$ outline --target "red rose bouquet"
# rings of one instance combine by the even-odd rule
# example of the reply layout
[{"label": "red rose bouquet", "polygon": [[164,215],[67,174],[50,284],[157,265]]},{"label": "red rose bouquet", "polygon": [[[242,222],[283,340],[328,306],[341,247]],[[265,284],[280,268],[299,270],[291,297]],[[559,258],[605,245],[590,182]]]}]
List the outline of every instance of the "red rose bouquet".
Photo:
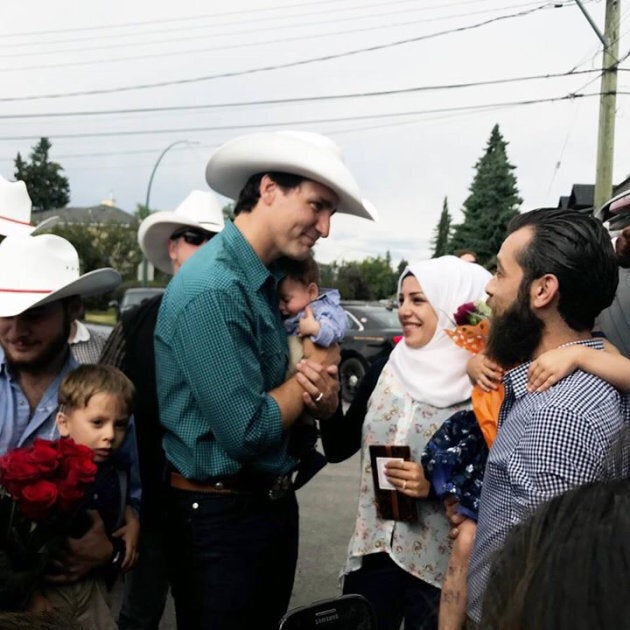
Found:
[{"label": "red rose bouquet", "polygon": [[32,446],[14,449],[0,458],[0,610],[19,609],[24,606],[43,574],[51,555],[61,547],[65,538],[74,532],[80,516],[84,516],[83,505],[86,492],[94,480],[97,470],[92,450],[69,439],[52,441],[36,439]]},{"label": "red rose bouquet", "polygon": [[[456,324],[454,330],[445,330],[446,334],[453,340],[456,345],[465,349],[474,354],[481,352],[485,349],[486,341],[490,325],[489,318],[492,311],[485,302],[480,300],[461,305],[453,316]],[[492,444],[497,432],[499,411],[504,397],[504,389],[502,383],[497,390],[487,392],[475,385],[472,392],[472,403],[476,418],[489,448]]]}]

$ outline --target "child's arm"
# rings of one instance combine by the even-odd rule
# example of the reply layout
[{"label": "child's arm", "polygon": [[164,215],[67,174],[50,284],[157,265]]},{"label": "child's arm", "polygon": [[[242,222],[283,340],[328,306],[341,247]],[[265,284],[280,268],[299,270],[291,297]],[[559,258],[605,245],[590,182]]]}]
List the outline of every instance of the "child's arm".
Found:
[{"label": "child's arm", "polygon": [[503,377],[503,370],[499,365],[490,359],[482,351],[469,359],[467,366],[467,372],[472,383],[479,386],[482,390],[487,392],[496,390],[502,381]]},{"label": "child's arm", "polygon": [[605,342],[604,351],[578,344],[547,351],[538,357],[530,366],[528,372],[528,391],[533,392],[541,392],[547,389],[572,372],[578,369],[591,373],[608,382],[616,388],[623,392],[630,392],[630,360],[620,354],[612,344]]},{"label": "child's arm", "polygon": [[127,505],[124,514],[126,524],[114,532],[112,536],[118,538],[122,538],[125,544],[125,556],[121,566],[122,571],[126,571],[132,568],[137,561],[138,555],[138,542],[140,530],[140,524],[136,512],[131,506]]},{"label": "child's arm", "polygon": [[316,337],[319,333],[321,329],[320,323],[316,320],[313,311],[308,305],[304,311],[304,313],[298,322],[298,332],[301,337]]}]

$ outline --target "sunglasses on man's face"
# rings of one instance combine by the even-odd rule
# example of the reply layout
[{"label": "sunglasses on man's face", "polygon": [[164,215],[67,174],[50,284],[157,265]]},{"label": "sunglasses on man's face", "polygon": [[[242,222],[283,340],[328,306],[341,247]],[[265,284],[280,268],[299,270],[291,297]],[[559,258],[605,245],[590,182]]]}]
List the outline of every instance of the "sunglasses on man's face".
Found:
[{"label": "sunglasses on man's face", "polygon": [[198,230],[187,228],[187,229],[175,231],[170,238],[171,240],[175,240],[182,237],[186,243],[195,246],[199,246],[210,240],[214,234],[202,230]]}]

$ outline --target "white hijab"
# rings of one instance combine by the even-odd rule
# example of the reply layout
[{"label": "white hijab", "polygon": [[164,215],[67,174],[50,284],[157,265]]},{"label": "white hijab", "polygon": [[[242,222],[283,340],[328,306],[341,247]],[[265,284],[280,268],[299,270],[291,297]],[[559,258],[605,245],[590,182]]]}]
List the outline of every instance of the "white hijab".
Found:
[{"label": "white hijab", "polygon": [[438,316],[438,324],[433,338],[422,348],[412,349],[402,339],[393,350],[389,361],[396,376],[413,399],[440,408],[445,408],[466,400],[471,396],[472,387],[466,372],[466,365],[471,356],[470,352],[458,347],[444,332],[444,328],[454,328],[453,314],[461,304],[486,298],[485,287],[491,277],[490,273],[478,264],[463,261],[454,256],[444,256],[414,264],[407,267],[399,279],[398,290],[400,295],[403,280],[408,274],[416,277],[423,292]]}]

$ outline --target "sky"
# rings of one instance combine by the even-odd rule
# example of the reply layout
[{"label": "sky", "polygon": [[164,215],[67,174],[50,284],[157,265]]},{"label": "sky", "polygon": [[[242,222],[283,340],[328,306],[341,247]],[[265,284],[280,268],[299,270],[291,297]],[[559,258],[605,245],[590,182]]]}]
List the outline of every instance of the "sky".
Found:
[{"label": "sky", "polygon": [[[557,204],[574,183],[594,183],[602,45],[576,3],[515,0],[233,0],[229,3],[187,0],[111,0],[103,2],[24,0],[0,4],[0,174],[13,180],[15,154],[26,156],[42,135],[52,140],[51,158],[62,165],[71,187],[71,206],[91,206],[109,198],[129,213],[146,200],[150,176],[155,168],[149,201],[152,210],[172,210],[194,189],[207,190],[204,174],[208,158],[220,144],[241,134],[272,129],[299,129],[324,133],[338,143],[363,195],[377,207],[381,219],[376,223],[341,215],[334,216],[330,236],[315,246],[319,262],[359,260],[389,252],[393,262],[421,260],[431,255],[430,243],[445,197],[456,223],[492,128],[497,122],[506,141],[525,210]],[[630,158],[622,141],[629,137],[630,59],[621,62],[618,85],[614,183],[630,175]],[[630,49],[630,10],[622,4],[619,55],[622,60]],[[582,0],[600,31],[604,30],[605,2]]]}]

